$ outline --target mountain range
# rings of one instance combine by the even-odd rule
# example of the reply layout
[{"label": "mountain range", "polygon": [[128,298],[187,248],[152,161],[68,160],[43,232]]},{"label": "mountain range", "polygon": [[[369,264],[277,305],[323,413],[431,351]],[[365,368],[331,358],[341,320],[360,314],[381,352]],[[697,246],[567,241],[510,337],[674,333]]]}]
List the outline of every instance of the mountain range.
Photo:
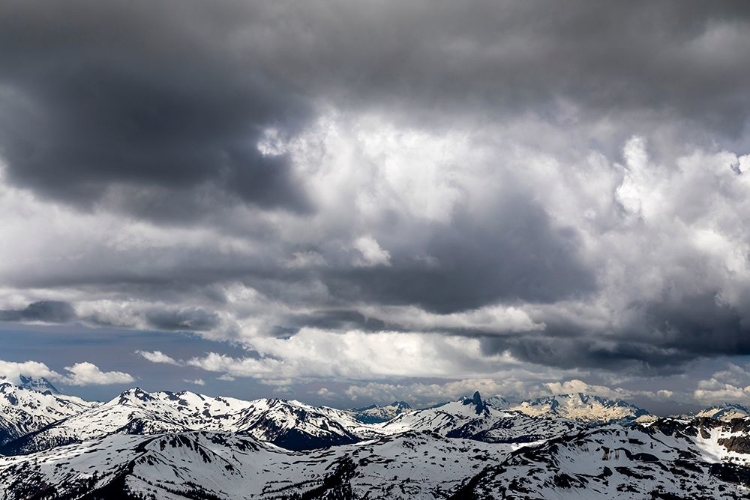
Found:
[{"label": "mountain range", "polygon": [[59,499],[247,499],[504,498],[525,499],[556,498],[746,498],[750,482],[750,419],[739,405],[725,405],[680,418],[647,416],[646,411],[626,402],[582,394],[558,395],[512,404],[500,397],[483,398],[478,393],[429,408],[414,409],[404,402],[346,410],[308,405],[298,401],[274,399],[242,400],[187,392],[147,392],[135,387],[102,404],[56,393],[42,381],[25,380],[20,384],[0,383],[0,491],[2,500]]}]

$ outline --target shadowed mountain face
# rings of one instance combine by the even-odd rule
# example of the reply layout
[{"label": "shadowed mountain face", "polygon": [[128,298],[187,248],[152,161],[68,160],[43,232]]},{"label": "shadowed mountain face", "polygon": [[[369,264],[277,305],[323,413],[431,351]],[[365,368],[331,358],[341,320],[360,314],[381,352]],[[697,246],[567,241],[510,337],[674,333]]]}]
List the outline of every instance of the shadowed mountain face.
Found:
[{"label": "shadowed mountain face", "polygon": [[[563,498],[738,498],[750,482],[750,417],[727,419],[739,407],[728,405],[705,410],[702,417],[676,419],[645,416],[643,411],[627,403],[577,393],[537,399],[514,405],[499,397],[483,399],[479,393],[427,409],[413,409],[403,402],[346,411],[278,399],[242,400],[187,392],[147,392],[135,387],[100,405],[53,393],[38,383],[40,391],[6,383],[0,384],[0,421],[7,441],[0,449],[0,488],[6,500],[183,499],[365,499],[505,498],[528,499]],[[386,422],[366,423],[363,419],[393,414]]]}]

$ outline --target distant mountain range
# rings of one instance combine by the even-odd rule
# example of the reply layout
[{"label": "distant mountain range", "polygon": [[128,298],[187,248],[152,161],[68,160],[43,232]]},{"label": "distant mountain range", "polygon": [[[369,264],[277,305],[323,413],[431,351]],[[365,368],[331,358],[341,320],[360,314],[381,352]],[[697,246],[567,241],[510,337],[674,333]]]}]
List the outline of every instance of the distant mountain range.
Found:
[{"label": "distant mountain range", "polygon": [[750,411],[747,407],[737,404],[732,404],[726,403],[721,405],[708,408],[696,413],[695,416],[700,417],[712,418],[725,421],[729,421],[736,418],[742,418],[750,416]]},{"label": "distant mountain range", "polygon": [[558,417],[590,423],[634,420],[649,413],[647,411],[621,400],[615,400],[578,393],[576,394],[556,395],[523,402],[517,405],[510,406],[509,409],[521,412],[531,417]]},{"label": "distant mountain range", "polygon": [[401,401],[397,401],[385,406],[379,406],[375,404],[360,408],[355,408],[348,411],[358,420],[364,423],[381,423],[392,419],[398,415],[412,411],[411,407],[408,403]]},{"label": "distant mountain range", "polygon": [[147,392],[135,387],[102,404],[60,394],[42,380],[23,379],[20,385],[0,381],[0,498],[4,500],[53,499],[279,499],[503,498],[526,499],[553,498],[746,498],[750,480],[750,418],[746,409],[738,405],[723,405],[678,418],[647,417],[647,412],[629,403],[583,394],[558,395],[512,404],[500,397],[483,398],[478,393],[426,409],[414,409],[404,402],[346,410],[312,406],[297,401],[274,399],[246,401],[187,392]]}]

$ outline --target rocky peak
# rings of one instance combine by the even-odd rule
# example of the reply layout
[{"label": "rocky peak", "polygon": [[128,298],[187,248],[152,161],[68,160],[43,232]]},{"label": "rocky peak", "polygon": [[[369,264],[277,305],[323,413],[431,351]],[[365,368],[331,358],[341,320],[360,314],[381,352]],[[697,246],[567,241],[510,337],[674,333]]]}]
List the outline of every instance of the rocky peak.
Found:
[{"label": "rocky peak", "polygon": [[465,405],[473,405],[477,414],[481,414],[486,409],[486,405],[483,401],[479,392],[477,390],[471,398],[464,397],[461,401]]},{"label": "rocky peak", "polygon": [[50,381],[43,377],[28,377],[20,374],[19,379],[19,387],[34,390],[45,393],[54,394],[61,394],[58,390]]}]

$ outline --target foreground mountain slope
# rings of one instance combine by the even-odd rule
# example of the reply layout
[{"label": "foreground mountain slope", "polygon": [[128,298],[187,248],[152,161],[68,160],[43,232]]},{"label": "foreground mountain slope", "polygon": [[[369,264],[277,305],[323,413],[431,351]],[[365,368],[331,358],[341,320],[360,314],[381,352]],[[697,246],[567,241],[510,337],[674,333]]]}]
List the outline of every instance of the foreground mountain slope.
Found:
[{"label": "foreground mountain slope", "polygon": [[560,499],[610,498],[639,499],[649,498],[686,499],[749,498],[750,470],[743,466],[748,463],[750,422],[744,420],[726,424],[711,420],[697,419],[691,422],[662,419],[649,426],[626,426],[614,425],[590,429],[551,440],[536,447],[520,449],[512,453],[499,465],[489,466],[471,479],[456,493],[455,498],[492,499],[496,498],[535,499],[555,498]]},{"label": "foreground mountain slope", "polygon": [[24,456],[0,457],[0,487],[5,500],[38,499],[58,500],[129,499],[277,499],[413,499],[446,498],[581,499],[592,498],[635,499],[694,499],[747,498],[750,484],[750,447],[750,420],[723,422],[711,419],[688,421],[661,419],[648,426],[615,424],[586,429],[534,445],[493,444],[412,431],[369,442],[295,453],[241,434],[196,431],[150,435],[111,435],[104,438]]},{"label": "foreground mountain slope", "polygon": [[246,436],[223,433],[189,432],[154,436],[112,435],[99,440],[57,448],[30,456],[0,458],[0,489],[8,500],[44,498],[62,500],[104,498],[211,499],[280,498],[331,498],[412,499],[446,497],[458,488],[464,480],[490,463],[499,463],[512,448],[505,445],[493,445],[443,437],[428,433],[408,433],[361,445],[353,445],[303,452],[291,452]]}]

